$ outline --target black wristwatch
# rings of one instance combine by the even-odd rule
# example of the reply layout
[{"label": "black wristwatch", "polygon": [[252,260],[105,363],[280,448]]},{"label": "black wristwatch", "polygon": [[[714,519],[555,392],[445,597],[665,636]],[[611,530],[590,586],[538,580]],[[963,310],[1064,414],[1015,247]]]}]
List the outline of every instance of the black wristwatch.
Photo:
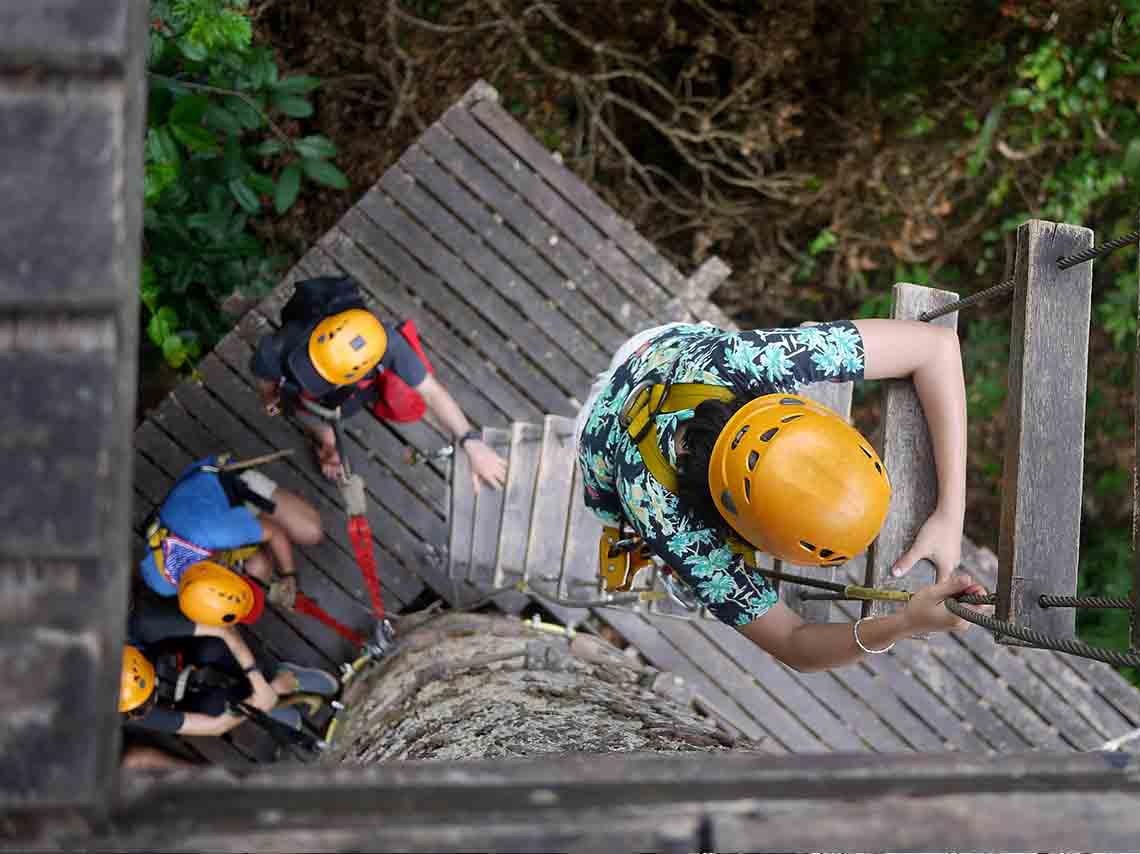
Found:
[{"label": "black wristwatch", "polygon": [[482,440],[482,434],[480,430],[476,429],[472,429],[467,432],[459,439],[457,443],[460,448],[464,448],[466,442],[473,439],[478,440]]}]

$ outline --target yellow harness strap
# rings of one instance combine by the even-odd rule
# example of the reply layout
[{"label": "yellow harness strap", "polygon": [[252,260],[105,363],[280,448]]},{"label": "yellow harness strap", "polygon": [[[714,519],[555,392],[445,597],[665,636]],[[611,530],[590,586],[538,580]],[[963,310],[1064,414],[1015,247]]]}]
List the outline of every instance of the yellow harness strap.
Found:
[{"label": "yellow harness strap", "polygon": [[653,413],[664,414],[692,409],[707,400],[714,399],[728,402],[736,396],[730,388],[700,383],[681,383],[670,385],[667,395],[665,385],[643,383],[632,390],[623,407],[620,419],[631,439],[635,440],[645,430],[637,446],[648,471],[669,492],[676,494],[678,487],[677,472],[660,449],[655,423],[650,423]]}]

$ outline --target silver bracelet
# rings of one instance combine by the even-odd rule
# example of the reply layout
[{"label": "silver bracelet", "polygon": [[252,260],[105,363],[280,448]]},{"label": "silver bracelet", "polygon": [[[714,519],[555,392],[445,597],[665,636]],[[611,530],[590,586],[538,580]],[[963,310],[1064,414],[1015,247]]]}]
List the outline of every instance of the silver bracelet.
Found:
[{"label": "silver bracelet", "polygon": [[877,650],[868,648],[861,642],[858,631],[859,624],[868,618],[862,617],[853,624],[853,631],[854,639],[857,645],[864,653],[871,654],[882,654],[887,652],[892,649],[895,643],[891,642],[887,647]]}]

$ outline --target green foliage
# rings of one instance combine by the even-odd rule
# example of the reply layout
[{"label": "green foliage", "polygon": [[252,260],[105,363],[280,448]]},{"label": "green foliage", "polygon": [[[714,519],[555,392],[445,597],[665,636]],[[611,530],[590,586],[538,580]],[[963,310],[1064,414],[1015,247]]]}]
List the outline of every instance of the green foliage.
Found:
[{"label": "green foliage", "polygon": [[322,135],[294,136],[281,128],[279,117],[306,118],[314,113],[309,97],[320,81],[308,76],[281,77],[270,50],[253,44],[247,0],[151,0],[150,75],[144,185],[144,259],[141,295],[146,336],[173,368],[189,367],[230,325],[219,307],[231,294],[261,295],[273,287],[280,265],[251,229],[252,218],[265,215],[269,202],[278,215],[288,210],[298,197],[303,176],[322,186],[347,189],[348,179],[329,161],[337,155],[335,145]]}]

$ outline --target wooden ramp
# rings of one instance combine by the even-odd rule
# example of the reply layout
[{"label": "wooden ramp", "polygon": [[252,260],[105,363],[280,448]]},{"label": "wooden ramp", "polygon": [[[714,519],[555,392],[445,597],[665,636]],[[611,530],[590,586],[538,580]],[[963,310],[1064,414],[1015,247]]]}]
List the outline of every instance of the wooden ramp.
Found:
[{"label": "wooden ramp", "polygon": [[[369,511],[386,604],[395,612],[428,591],[455,605],[473,601],[500,582],[521,577],[548,595],[579,601],[592,595],[597,526],[582,509],[569,426],[594,377],[631,333],[670,320],[728,322],[707,298],[729,271],[715,260],[686,278],[500,108],[493,88],[480,84],[439,120],[200,365],[200,382],[185,381],[140,425],[135,434],[135,533],[183,468],[196,458],[225,450],[244,458],[287,446],[299,453],[265,467],[266,475],[317,504],[327,535],[321,545],[299,550],[300,588],[341,621],[358,628],[368,625],[368,598],[351,553],[336,490],[319,475],[300,429],[287,420],[262,414],[247,365],[256,337],[275,327],[295,280],[331,273],[348,273],[361,283],[373,308],[383,317],[414,320],[439,379],[509,461],[509,481],[504,492],[472,494],[464,463],[405,465],[404,450],[434,451],[451,440],[433,424],[393,425],[362,413],[348,427],[352,463],[367,480]],[[628,609],[598,608],[591,612],[619,630],[654,666],[684,677],[727,728],[768,741],[774,751],[1087,749],[1140,725],[1135,692],[1107,667],[1034,651],[999,648],[982,632],[899,645],[894,652],[836,672],[805,675],[787,669],[717,621],[684,619]],[[272,608],[256,628],[256,637],[280,658],[333,669],[351,652],[343,638],[310,618]],[[268,757],[263,742],[241,726],[227,739],[195,739],[190,747],[216,761],[258,761]],[[588,610],[547,603],[562,620],[583,620]],[[515,613],[531,600],[507,595],[495,601]],[[854,611],[831,608],[832,619],[852,619]],[[811,613],[825,619],[828,609],[815,603]]]}]

